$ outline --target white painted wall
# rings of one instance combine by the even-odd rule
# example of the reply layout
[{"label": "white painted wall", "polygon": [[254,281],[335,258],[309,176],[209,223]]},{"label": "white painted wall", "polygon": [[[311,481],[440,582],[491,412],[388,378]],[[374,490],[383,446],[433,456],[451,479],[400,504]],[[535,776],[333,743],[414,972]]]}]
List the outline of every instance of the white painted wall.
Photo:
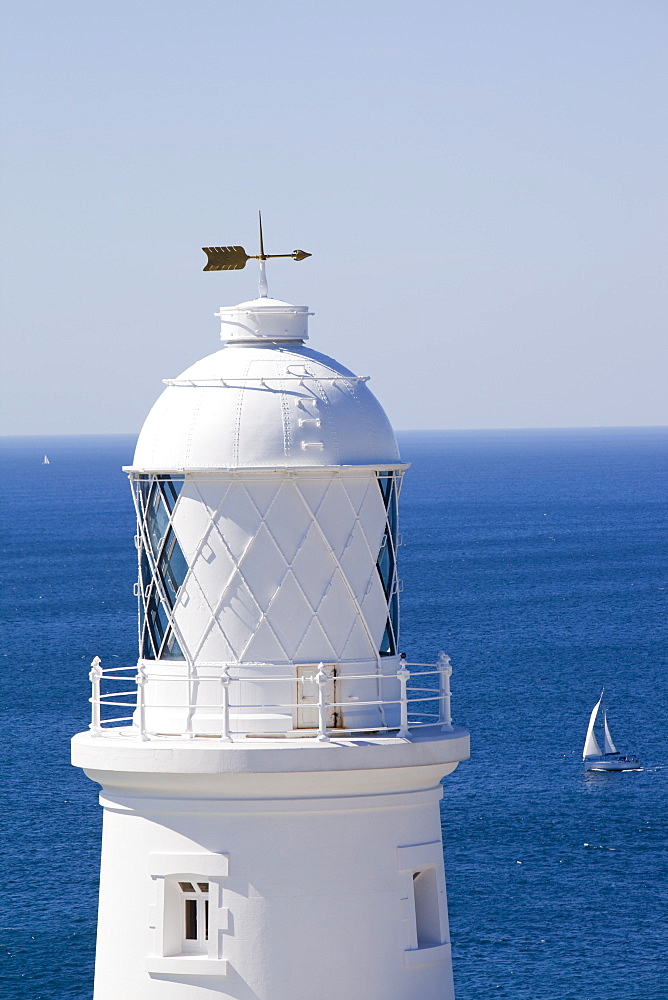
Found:
[{"label": "white painted wall", "polygon": [[[395,757],[403,766],[378,766],[384,750],[380,739],[373,748],[348,743],[323,757],[322,748],[304,747],[301,756],[318,753],[317,765],[330,770],[275,772],[187,774],[190,746],[166,749],[162,755],[135,743],[125,755],[88,737],[77,737],[74,755],[90,777],[106,784],[101,798],[105,809],[96,971],[95,1000],[202,1000],[206,997],[269,1000],[449,1000],[453,997],[439,810],[440,779],[465,752],[467,741],[461,730],[455,737],[418,743],[392,742]],[[209,879],[211,887],[210,950],[203,958],[162,954],[174,950],[174,932],[165,938],[164,872]],[[429,905],[439,930],[429,947],[419,948],[413,896],[413,872],[431,868],[437,895]],[[194,747],[193,767],[209,751]],[[106,760],[110,771],[90,766]],[[153,762],[140,760],[148,751]]]}]

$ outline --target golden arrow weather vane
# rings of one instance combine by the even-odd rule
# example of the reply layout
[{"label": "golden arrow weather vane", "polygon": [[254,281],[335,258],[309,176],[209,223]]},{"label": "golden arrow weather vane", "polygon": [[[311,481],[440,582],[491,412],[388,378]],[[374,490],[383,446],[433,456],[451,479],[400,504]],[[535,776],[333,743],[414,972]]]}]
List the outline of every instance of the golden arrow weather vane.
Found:
[{"label": "golden arrow weather vane", "polygon": [[244,268],[248,260],[253,259],[260,261],[260,296],[267,296],[267,287],[264,262],[269,259],[278,258],[290,258],[297,261],[301,261],[312,255],[302,250],[296,250],[288,254],[265,254],[264,248],[261,213],[259,213],[259,239],[260,251],[258,255],[248,255],[242,246],[208,247],[202,248],[207,256],[207,263],[203,271],[214,271],[237,270]]}]

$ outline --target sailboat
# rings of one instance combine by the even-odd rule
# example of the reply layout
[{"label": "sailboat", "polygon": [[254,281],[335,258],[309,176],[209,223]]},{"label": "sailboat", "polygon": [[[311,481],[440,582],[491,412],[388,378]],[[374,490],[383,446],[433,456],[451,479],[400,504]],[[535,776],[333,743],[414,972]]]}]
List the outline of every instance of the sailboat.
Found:
[{"label": "sailboat", "polygon": [[50,461],[47,455],[45,453],[43,459],[42,465],[46,465],[50,464]]},{"label": "sailboat", "polygon": [[603,752],[600,747],[595,734],[594,728],[604,696],[604,688],[599,699],[591,712],[583,752],[583,759],[585,763],[585,770],[610,771],[616,771],[635,770],[641,767],[640,762],[635,758],[620,755],[615,746],[611,736],[607,721],[607,713],[604,705],[603,714]]}]

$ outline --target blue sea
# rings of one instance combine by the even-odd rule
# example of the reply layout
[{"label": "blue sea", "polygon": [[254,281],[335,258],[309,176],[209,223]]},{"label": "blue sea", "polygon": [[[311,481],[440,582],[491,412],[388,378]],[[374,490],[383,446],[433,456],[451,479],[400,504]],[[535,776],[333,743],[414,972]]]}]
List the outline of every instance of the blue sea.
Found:
[{"label": "blue sea", "polygon": [[[413,661],[432,661],[441,648],[453,658],[453,716],[472,731],[472,757],[444,781],[443,826],[457,1000],[668,1000],[668,695],[666,634],[668,429],[644,429],[407,433],[400,436],[403,457],[411,463],[401,498],[402,647]],[[136,661],[134,514],[126,478],[119,468],[133,456],[131,437],[7,438],[2,442],[3,598],[3,655],[2,963],[0,994],[5,1000],[91,1000],[101,822],[96,786],[69,765],[69,737],[88,725],[89,665],[95,654],[108,666]],[[645,766],[639,773],[584,774],[581,755],[588,715],[605,683],[612,734],[619,747],[639,755]]]}]

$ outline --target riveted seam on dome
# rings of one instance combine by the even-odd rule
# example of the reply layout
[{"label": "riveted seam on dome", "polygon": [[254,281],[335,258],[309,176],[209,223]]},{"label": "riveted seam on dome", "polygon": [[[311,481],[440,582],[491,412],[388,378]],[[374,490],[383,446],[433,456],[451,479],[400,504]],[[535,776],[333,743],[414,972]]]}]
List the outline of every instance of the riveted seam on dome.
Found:
[{"label": "riveted seam on dome", "polygon": [[373,451],[379,443],[374,422],[370,418],[368,408],[359,390],[359,382],[357,383],[351,383],[348,387],[352,398],[357,408],[360,412],[361,420],[368,434]]},{"label": "riveted seam on dome", "polygon": [[[335,421],[327,420],[328,429],[333,441],[333,453],[337,463],[340,458],[340,448]],[[317,393],[325,409],[330,405],[330,401],[318,377],[314,377],[315,384],[314,389]],[[332,391],[336,388],[335,383],[332,383]]]},{"label": "riveted seam on dome", "polygon": [[289,411],[289,406],[285,391],[283,379],[280,381],[281,401],[281,408],[283,423],[284,453],[287,459],[291,456],[292,446],[291,425]]},{"label": "riveted seam on dome", "polygon": [[187,461],[189,461],[191,457],[191,450],[199,413],[204,399],[200,396],[196,401],[194,409],[191,416],[191,420],[185,447],[185,456]]},{"label": "riveted seam on dome", "polygon": [[[245,388],[241,386],[238,396],[236,408],[233,444],[233,461],[234,465],[239,466],[240,462],[240,444],[241,422],[241,415],[245,394]],[[249,375],[250,370],[253,360],[249,360],[246,365],[245,370],[245,376]]]}]

